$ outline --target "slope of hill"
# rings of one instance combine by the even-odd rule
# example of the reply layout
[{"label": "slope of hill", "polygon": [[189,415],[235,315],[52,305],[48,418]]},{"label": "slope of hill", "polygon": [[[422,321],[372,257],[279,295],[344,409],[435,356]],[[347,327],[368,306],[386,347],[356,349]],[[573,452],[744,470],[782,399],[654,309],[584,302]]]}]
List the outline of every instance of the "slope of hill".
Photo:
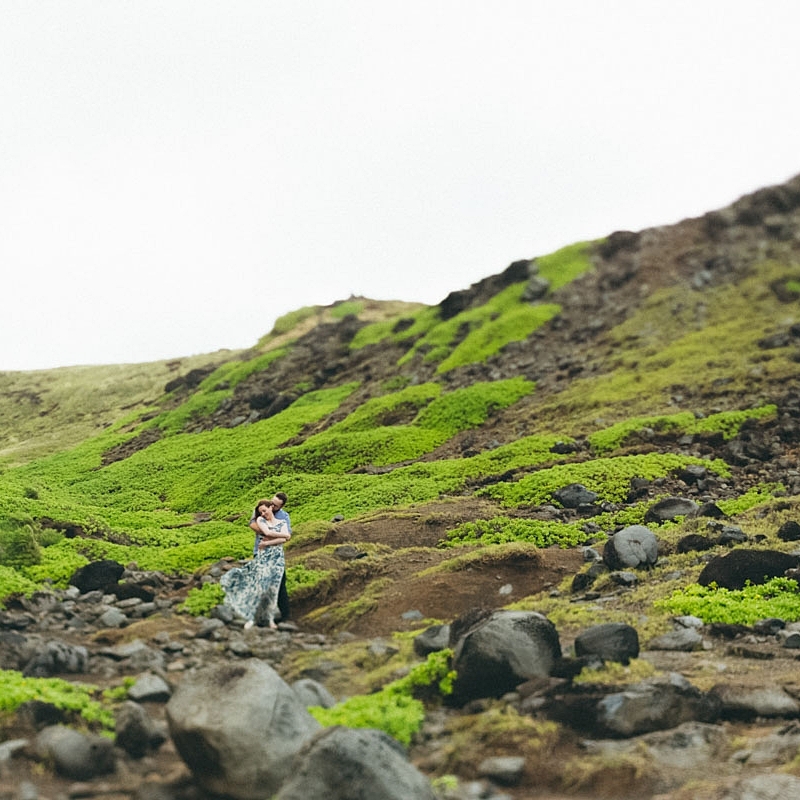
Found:
[{"label": "slope of hill", "polygon": [[[102,557],[185,578],[183,595],[199,588],[223,558],[246,558],[253,542],[245,523],[256,498],[284,489],[297,533],[286,553],[294,620],[301,630],[330,638],[346,631],[360,641],[382,637],[408,643],[409,635],[482,607],[541,610],[557,625],[565,653],[582,630],[597,622],[634,622],[643,644],[672,629],[672,616],[662,604],[695,582],[708,557],[728,551],[725,544],[711,544],[709,553],[683,550],[681,540],[727,527],[742,533],[739,544],[792,552],[794,545],[775,533],[797,517],[800,491],[800,176],[784,185],[766,188],[700,218],[636,233],[622,231],[515,264],[429,307],[352,298],[330,308],[293,311],[251,349],[153,365],[0,374],[4,468],[0,476],[0,593],[8,602],[49,582],[63,587],[77,567]],[[679,774],[672,786],[653,780],[646,764],[605,751],[570,777],[551,765],[542,786],[526,778],[506,791],[520,798],[555,793],[643,797],[667,791],[719,798],[741,765],[734,761],[698,790],[702,769]],[[625,588],[609,573],[585,578],[584,546],[602,549],[607,538],[627,525],[647,523],[658,534],[660,562]],[[420,739],[413,756],[433,778],[451,772],[469,780],[483,756],[515,753],[520,748],[512,725],[489,731],[475,718],[459,739],[462,752],[437,759]],[[746,687],[765,683],[763,662],[744,659],[707,638],[709,650],[636,660],[654,670],[678,670],[706,689],[713,683],[711,659]],[[406,645],[376,673],[327,647],[317,655],[320,661],[338,657],[351,667],[327,678],[330,690],[342,697],[360,686],[365,694],[400,673],[415,659]],[[669,496],[715,506],[725,523],[694,517],[653,520],[652,507]],[[800,700],[791,652],[768,645],[771,679]],[[556,746],[573,770],[585,745],[566,732]],[[291,678],[311,669],[313,656],[285,656],[280,669]],[[573,506],[559,501],[559,491],[578,483],[596,499]],[[602,676],[610,685],[633,683],[634,672]],[[799,774],[790,756],[778,765]],[[741,737],[764,735],[757,726]]]}]

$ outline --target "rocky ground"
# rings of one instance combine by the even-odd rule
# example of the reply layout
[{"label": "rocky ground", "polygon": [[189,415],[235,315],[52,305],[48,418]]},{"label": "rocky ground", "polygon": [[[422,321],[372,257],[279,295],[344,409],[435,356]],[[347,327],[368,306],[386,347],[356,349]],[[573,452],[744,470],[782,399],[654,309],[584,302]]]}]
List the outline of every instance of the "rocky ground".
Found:
[{"label": "rocky ground", "polygon": [[[337,588],[339,603],[358,595],[376,575],[394,581],[378,603],[342,631],[311,617],[320,598],[295,598],[292,619],[275,632],[260,628],[244,631],[239,620],[194,618],[176,611],[194,581],[176,580],[154,573],[126,572],[126,581],[150,590],[154,596],[118,598],[100,590],[66,592],[20,600],[0,615],[0,658],[3,667],[107,686],[119,685],[124,676],[137,678],[130,697],[145,710],[148,724],[133,737],[133,755],[118,744],[113,751],[115,771],[82,781],[60,773],[37,751],[37,731],[53,720],[45,710],[29,706],[4,725],[0,757],[0,796],[14,800],[55,800],[66,797],[106,797],[190,800],[203,796],[165,731],[164,708],[169,696],[194,667],[257,658],[281,673],[296,651],[318,651],[320,668],[286,676],[287,681],[310,678],[342,698],[346,668],[335,663],[337,647],[344,641],[361,642],[372,660],[393,658],[392,632],[419,629],[420,617],[452,620],[470,608],[498,608],[531,595],[556,600],[579,610],[580,623],[558,625],[562,652],[569,657],[582,630],[606,619],[610,609],[645,616],[648,611],[629,586],[606,580],[577,592],[569,589],[573,575],[585,569],[586,549],[544,549],[537,558],[477,561],[467,571],[420,576],[421,571],[449,554],[434,547],[447,523],[475,514],[475,501],[467,498],[418,509],[418,514],[387,514],[362,524],[344,523],[333,526],[326,543],[339,545],[344,559],[356,558],[375,544],[395,551],[407,547],[411,531],[424,532],[404,558],[362,557],[369,570]],[[793,775],[800,776],[797,758],[800,741],[800,632],[792,639],[768,627],[726,629],[707,625],[692,632],[694,638],[652,647],[643,639],[637,664],[650,666],[643,678],[659,686],[678,675],[692,686],[690,710],[666,704],[664,714],[678,715],[651,731],[611,736],[597,729],[589,710],[599,697],[635,686],[643,676],[632,673],[617,675],[614,686],[576,688],[568,676],[527,684],[499,699],[474,700],[460,708],[435,708],[410,749],[409,758],[426,776],[458,775],[459,786],[441,794],[451,798],[548,798],[585,797],[730,800],[734,798],[793,797],[783,785]],[[465,735],[463,731],[511,710],[540,726],[527,732],[522,743],[517,728]],[[722,701],[726,711],[709,716],[693,705],[699,694]],[[561,719],[558,731],[540,727],[544,720]],[[646,704],[659,705],[664,688],[647,697]],[[722,551],[719,547],[697,555],[698,562]],[[208,574],[217,575],[231,564],[223,562]],[[652,580],[647,572],[638,571],[637,582]]]}]

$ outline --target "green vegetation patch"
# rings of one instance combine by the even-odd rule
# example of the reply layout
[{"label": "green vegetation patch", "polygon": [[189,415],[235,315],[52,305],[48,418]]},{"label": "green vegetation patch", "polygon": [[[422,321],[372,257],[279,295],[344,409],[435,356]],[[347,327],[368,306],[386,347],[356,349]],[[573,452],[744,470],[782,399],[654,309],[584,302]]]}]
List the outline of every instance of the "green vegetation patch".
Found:
[{"label": "green vegetation patch", "polygon": [[49,703],[60,709],[75,712],[93,729],[98,728],[113,732],[115,724],[113,709],[96,698],[102,697],[99,688],[93,685],[67,681],[56,678],[29,678],[14,670],[0,670],[0,713],[5,714],[12,713],[22,704],[33,700]]},{"label": "green vegetation patch", "polygon": [[583,523],[562,523],[555,521],[546,521],[498,516],[491,519],[464,523],[449,531],[444,544],[448,546],[457,546],[469,544],[496,545],[514,542],[527,542],[542,548],[552,546],[558,546],[564,548],[580,545],[586,542],[587,534],[582,530]]},{"label": "green vegetation patch", "polygon": [[532,391],[536,384],[522,377],[517,377],[505,380],[490,382],[477,382],[471,386],[446,393],[430,403],[417,417],[416,424],[422,428],[440,431],[449,438],[460,432],[478,427],[486,421],[494,412],[507,408]]},{"label": "green vegetation patch", "polygon": [[720,433],[727,440],[737,435],[742,424],[749,419],[765,419],[775,416],[777,409],[776,405],[771,404],[752,409],[721,412],[698,418],[691,412],[682,412],[670,415],[631,418],[591,434],[587,438],[595,453],[601,455],[609,453],[623,445],[630,436],[640,433],[645,429],[650,429],[657,434],[673,433],[690,434],[705,434]]},{"label": "green vegetation patch", "polygon": [[771,483],[769,484],[760,484],[751,488],[744,494],[732,499],[718,501],[717,505],[727,516],[732,517],[743,513],[761,505],[770,502],[781,491],[785,489],[784,485]]},{"label": "green vegetation patch", "polygon": [[527,282],[521,282],[505,288],[482,306],[466,310],[447,320],[442,321],[430,328],[399,361],[400,366],[410,360],[418,352],[423,352],[425,361],[440,362],[437,372],[443,373],[458,366],[484,361],[512,341],[522,340],[558,313],[560,307],[556,305],[534,305],[521,300]]},{"label": "green vegetation patch", "polygon": [[590,249],[593,242],[580,242],[563,247],[548,255],[537,257],[535,260],[538,267],[539,274],[550,282],[550,290],[554,291],[571,282],[592,268],[590,257]]},{"label": "green vegetation patch", "polygon": [[319,314],[321,310],[316,306],[306,306],[283,315],[277,319],[269,336],[278,336],[286,334],[290,332],[297,326],[306,320]]},{"label": "green vegetation patch", "polygon": [[[365,466],[386,466],[412,460],[430,452],[456,434],[480,426],[494,413],[513,404],[532,390],[535,384],[522,378],[492,382],[480,382],[442,395],[437,384],[426,384],[407,388],[393,394],[370,400],[342,422],[294,447],[283,448],[265,463],[266,469],[279,473],[317,473],[340,474]],[[408,425],[382,424],[407,417],[419,408],[419,412]]]},{"label": "green vegetation patch", "polygon": [[31,595],[35,591],[40,588],[40,584],[24,576],[20,572],[13,568],[5,566],[0,566],[0,609],[6,609],[2,600],[14,594],[21,594],[27,596]]},{"label": "green vegetation patch", "polygon": [[335,319],[341,319],[349,315],[358,315],[364,310],[365,306],[364,301],[353,300],[349,300],[334,304],[330,311],[330,315]]},{"label": "green vegetation patch", "polygon": [[206,583],[199,587],[192,588],[187,595],[186,599],[178,608],[178,610],[193,616],[209,616],[212,609],[219,605],[224,601],[225,593],[223,588],[217,583]]},{"label": "green vegetation patch", "polygon": [[420,729],[425,717],[424,699],[432,700],[451,693],[456,673],[450,669],[451,650],[443,650],[429,655],[425,662],[412,668],[408,675],[389,684],[373,694],[355,696],[329,709],[315,706],[308,710],[324,727],[341,725],[353,728],[374,728],[383,731],[405,745],[409,745],[414,734]]},{"label": "green vegetation patch", "polygon": [[369,431],[375,428],[395,425],[397,419],[414,419],[420,411],[441,394],[441,386],[435,382],[405,387],[382,396],[368,400],[362,404],[345,419],[330,428],[329,432],[338,435],[345,433]]},{"label": "green vegetation patch", "polygon": [[9,519],[0,519],[0,565],[11,567],[17,569],[38,563],[41,559],[41,549],[35,537],[32,525],[26,522]]},{"label": "green vegetation patch", "polygon": [[748,625],[762,619],[777,618],[790,622],[800,620],[800,595],[797,581],[779,576],[761,585],[748,585],[740,590],[730,590],[713,586],[706,587],[695,584],[674,592],[670,597],[657,601],[655,605],[676,615],[694,615],[707,623],[716,622]]},{"label": "green vegetation patch", "polygon": [[758,344],[760,339],[774,331],[775,319],[785,313],[770,286],[773,281],[784,279],[791,268],[769,262],[755,265],[749,275],[735,285],[720,285],[700,291],[691,290],[684,285],[660,290],[644,300],[638,313],[614,328],[609,334],[615,346],[603,365],[603,374],[574,381],[541,410],[542,423],[568,418],[575,426],[594,423],[597,415],[609,413],[609,409],[624,409],[626,419],[674,408],[673,398],[689,388],[692,396],[719,396],[722,385],[729,397],[752,391],[755,369],[773,381],[796,376],[797,369],[790,348],[779,348],[766,353]]},{"label": "green vegetation patch", "polygon": [[515,482],[499,484],[480,490],[479,494],[500,501],[504,506],[538,505],[552,501],[554,492],[572,483],[580,483],[591,491],[596,492],[601,500],[612,502],[623,502],[629,493],[631,479],[636,477],[652,480],[669,474],[690,464],[701,464],[723,476],[730,473],[724,461],[718,460],[711,462],[699,458],[666,453],[600,458],[580,463],[558,464],[546,469],[542,469]]},{"label": "green vegetation patch", "polygon": [[425,334],[439,322],[439,311],[437,307],[425,307],[410,315],[404,314],[385,320],[376,321],[361,328],[353,338],[350,345],[351,349],[356,350],[368,345],[377,344],[386,339],[397,343],[415,339]]},{"label": "green vegetation patch", "polygon": [[[466,337],[453,348],[449,355],[442,359],[437,369],[440,374],[461,366],[484,362],[511,342],[522,341],[557,315],[562,308],[556,304],[530,304],[521,300],[526,283],[509,287],[480,309],[463,312],[442,325],[451,330],[450,343],[463,325],[468,325],[470,330]],[[436,360],[450,342],[446,342],[441,348],[431,350],[426,356],[426,360]]]},{"label": "green vegetation patch", "polygon": [[287,348],[280,348],[244,361],[231,361],[222,365],[203,380],[192,394],[177,408],[164,412],[148,423],[145,427],[157,427],[167,433],[175,433],[183,429],[194,420],[208,416],[218,409],[223,400],[231,396],[236,386],[254,373],[266,370],[274,362],[286,354]]}]

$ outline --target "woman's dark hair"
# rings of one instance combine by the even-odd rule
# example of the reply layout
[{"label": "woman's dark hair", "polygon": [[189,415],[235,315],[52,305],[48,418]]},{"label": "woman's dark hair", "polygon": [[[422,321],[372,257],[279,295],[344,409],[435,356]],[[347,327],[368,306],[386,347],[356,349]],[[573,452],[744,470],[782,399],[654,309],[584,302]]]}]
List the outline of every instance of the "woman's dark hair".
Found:
[{"label": "woman's dark hair", "polygon": [[257,502],[255,507],[254,514],[256,518],[260,516],[259,509],[261,506],[266,505],[272,507],[272,503],[270,499],[262,499]]}]

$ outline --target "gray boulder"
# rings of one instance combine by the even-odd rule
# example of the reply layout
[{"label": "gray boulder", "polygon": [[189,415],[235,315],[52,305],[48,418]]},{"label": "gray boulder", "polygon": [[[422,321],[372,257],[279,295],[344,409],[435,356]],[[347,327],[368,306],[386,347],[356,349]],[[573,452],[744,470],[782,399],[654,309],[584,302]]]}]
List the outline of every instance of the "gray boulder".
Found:
[{"label": "gray boulder", "polygon": [[630,659],[639,657],[639,639],[636,629],[624,623],[607,623],[594,626],[579,634],[574,641],[575,655],[579,657],[590,655],[598,655],[602,660],[628,664]]},{"label": "gray boulder", "polygon": [[658,523],[674,519],[679,516],[688,516],[698,513],[699,506],[693,501],[689,499],[677,497],[667,497],[653,504],[646,513],[644,519],[645,523]]},{"label": "gray boulder", "polygon": [[689,721],[711,722],[717,717],[718,703],[704,695],[679,674],[672,674],[665,679],[653,679],[630,687],[625,691],[607,695],[598,703],[597,720],[600,726],[608,735],[626,737],[672,728]]},{"label": "gray boulder", "polygon": [[141,705],[132,701],[124,701],[115,712],[115,743],[133,758],[141,758],[159,748],[167,740],[167,734],[162,725],[156,724]]},{"label": "gray boulder", "polygon": [[322,683],[310,678],[301,678],[292,683],[291,687],[304,707],[317,706],[325,708],[332,708],[336,703],[336,699],[327,689]]},{"label": "gray boulder", "polygon": [[185,676],[165,708],[169,731],[177,750],[202,788],[211,793],[246,800],[261,800],[274,794],[293,770],[293,758],[307,741],[320,729],[320,725],[308,712],[295,693],[270,666],[256,659],[202,669]]},{"label": "gray boulder", "polygon": [[800,703],[779,686],[768,686],[753,688],[738,686],[718,684],[711,689],[709,694],[717,698],[720,703],[722,716],[727,719],[753,719],[757,717],[763,717],[772,718],[776,717],[793,718],[800,716]]},{"label": "gray boulder", "polygon": [[128,697],[132,700],[138,702],[167,702],[171,696],[172,690],[165,680],[158,675],[148,672],[139,676],[128,691]]},{"label": "gray boulder", "polygon": [[581,484],[573,483],[559,489],[553,493],[554,499],[566,508],[577,508],[583,505],[588,505],[593,503],[598,499],[598,495]]},{"label": "gray boulder", "polygon": [[424,658],[431,653],[440,651],[448,647],[450,634],[450,626],[446,624],[431,626],[419,634],[414,639],[413,644],[414,652],[419,656]]},{"label": "gray boulder", "polygon": [[371,729],[353,729],[342,727],[334,727],[323,730],[307,743],[296,759],[289,778],[277,793],[275,800],[308,800],[313,797],[328,800],[398,800],[436,800],[429,780],[410,763],[401,745],[385,733]]},{"label": "gray boulder", "polygon": [[603,559],[609,568],[613,570],[650,567],[656,563],[658,556],[658,540],[650,529],[641,525],[631,525],[614,534],[604,546]]},{"label": "gray boulder", "polygon": [[703,638],[699,631],[693,628],[681,627],[660,636],[652,638],[649,643],[649,649],[654,650],[681,652],[689,652],[701,650],[703,646]]},{"label": "gray boulder", "polygon": [[44,728],[36,737],[35,748],[40,757],[53,763],[57,772],[62,775],[75,780],[86,780],[114,771],[115,765],[113,743],[109,739],[96,735],[84,734],[65,726],[57,725]]},{"label": "gray boulder", "polygon": [[532,677],[548,677],[562,655],[558,635],[554,625],[544,616],[536,612],[502,610],[494,612],[479,620],[470,628],[461,634],[454,646],[453,667],[457,674],[450,702],[459,705],[476,698],[499,697]]}]

